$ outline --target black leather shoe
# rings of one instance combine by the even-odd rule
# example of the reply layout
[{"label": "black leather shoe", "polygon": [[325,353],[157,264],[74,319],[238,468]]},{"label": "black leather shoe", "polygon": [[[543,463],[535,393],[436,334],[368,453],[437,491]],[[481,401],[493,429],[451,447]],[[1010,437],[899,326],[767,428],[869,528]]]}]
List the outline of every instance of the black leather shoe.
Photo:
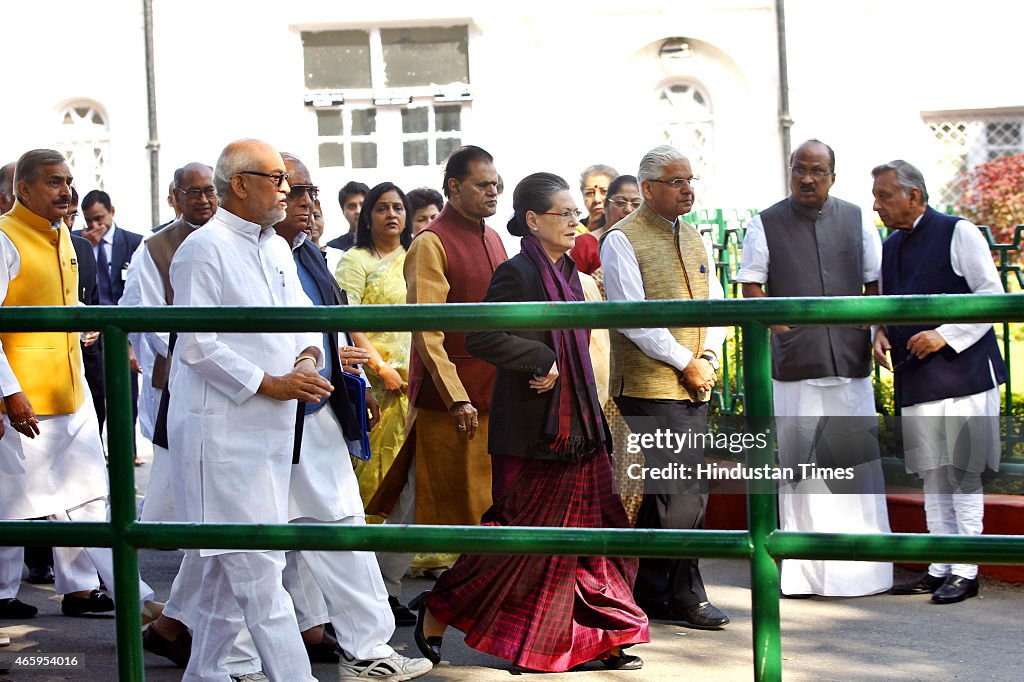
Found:
[{"label": "black leather shoe", "polygon": [[891,593],[895,595],[912,595],[933,593],[945,583],[947,577],[936,577],[926,572],[913,582],[901,584],[893,587]]},{"label": "black leather shoe", "polygon": [[53,567],[48,565],[43,566],[33,566],[29,568],[28,577],[28,582],[34,584],[54,584],[55,578]]},{"label": "black leather shoe", "polygon": [[20,620],[34,617],[38,611],[37,607],[25,603],[15,598],[8,598],[4,599],[0,599],[0,619],[15,619]]},{"label": "black leather shoe", "polygon": [[702,602],[693,606],[683,609],[670,609],[670,619],[680,622],[685,625],[700,629],[720,629],[731,621],[727,616],[709,602]]},{"label": "black leather shoe", "polygon": [[420,594],[419,601],[418,616],[414,632],[414,640],[418,648],[425,658],[435,665],[439,664],[441,659],[440,654],[443,638],[439,636],[426,637],[423,629],[427,608],[427,597],[429,591]]},{"label": "black leather shoe", "polygon": [[325,628],[320,642],[312,643],[303,642],[307,655],[311,663],[337,663],[341,660],[338,650],[338,642],[335,636]]},{"label": "black leather shoe", "polygon": [[78,597],[70,595],[64,595],[61,606],[62,612],[65,616],[81,616],[93,613],[102,613],[109,612],[114,610],[114,604],[111,598],[98,590],[93,590],[88,597]]},{"label": "black leather shoe", "polygon": [[614,670],[640,670],[643,666],[643,660],[638,656],[623,653],[617,655],[611,654],[607,657],[600,660],[606,668]]},{"label": "black leather shoe", "polygon": [[173,640],[168,639],[158,633],[151,625],[143,632],[142,643],[144,650],[171,660],[177,666],[183,669],[187,667],[190,656],[192,641],[191,635],[187,630],[182,632]]},{"label": "black leather shoe", "polygon": [[977,596],[979,591],[979,581],[977,578],[971,579],[950,574],[939,588],[935,590],[932,596],[931,601],[938,604],[946,604],[959,602],[971,597]]},{"label": "black leather shoe", "polygon": [[417,616],[407,607],[401,604],[397,597],[389,596],[388,601],[393,614],[396,626],[412,626],[416,624],[417,620]]}]

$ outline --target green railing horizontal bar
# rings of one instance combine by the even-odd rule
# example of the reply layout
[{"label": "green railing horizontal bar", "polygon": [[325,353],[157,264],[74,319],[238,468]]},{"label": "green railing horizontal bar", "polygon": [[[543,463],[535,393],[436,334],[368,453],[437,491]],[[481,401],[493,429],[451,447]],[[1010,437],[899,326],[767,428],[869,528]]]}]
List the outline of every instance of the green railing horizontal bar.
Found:
[{"label": "green railing horizontal bar", "polygon": [[134,523],[125,531],[128,542],[139,547],[173,547],[188,548],[366,550],[404,552],[421,551],[455,553],[538,554],[666,557],[695,556],[748,558],[752,548],[746,531],[687,531],[518,527],[368,525],[359,527],[324,524],[252,525],[225,524]]},{"label": "green railing horizontal bar", "polygon": [[176,307],[148,308],[89,306],[69,307],[4,307],[0,312],[0,329],[7,331],[91,330],[111,325],[129,331],[219,331],[251,332],[358,329],[364,331],[421,331],[442,328],[450,331],[579,328],[734,325],[746,321],[794,325],[949,322],[1024,321],[1024,294],[1005,295],[949,295],[935,296],[731,299],[708,301],[646,301],[642,302],[459,304],[285,308],[204,308]]},{"label": "green railing horizontal bar", "polygon": [[813,533],[775,531],[766,540],[769,552],[776,558],[788,558],[909,562],[913,563],[932,562],[984,564],[1024,564],[1024,536],[996,535],[967,536],[897,533],[884,535]]},{"label": "green railing horizontal bar", "polygon": [[[1001,479],[1010,477],[1017,478],[1024,477],[1024,462],[1017,460],[1004,460],[999,463],[999,469],[998,474],[995,474],[996,478]],[[902,473],[906,473],[905,460],[898,457],[882,457],[881,459],[884,472],[889,474]]]},{"label": "green railing horizontal bar", "polygon": [[43,545],[67,547],[89,546],[94,547],[111,547],[114,539],[114,532],[110,523],[84,522],[20,521],[0,521],[0,546],[22,546]]}]

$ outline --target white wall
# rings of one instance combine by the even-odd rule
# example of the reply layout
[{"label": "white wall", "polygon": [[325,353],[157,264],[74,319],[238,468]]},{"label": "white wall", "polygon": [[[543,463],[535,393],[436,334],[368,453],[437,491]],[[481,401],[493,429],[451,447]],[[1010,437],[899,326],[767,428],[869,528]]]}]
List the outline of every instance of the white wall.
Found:
[{"label": "white wall", "polygon": [[[384,5],[369,3],[178,0],[155,0],[156,66],[162,184],[169,183],[173,169],[192,159],[212,163],[226,142],[253,135],[316,162],[315,115],[304,107],[300,30],[352,26],[469,23],[473,111],[463,139],[491,150],[510,193],[519,177],[541,169],[563,174],[573,185],[581,168],[600,161],[632,174],[642,153],[661,141],[652,114],[657,87],[674,76],[690,77],[708,90],[714,110],[714,166],[703,196],[705,206],[763,207],[782,197],[784,182],[779,140],[774,2],[733,0],[624,3],[596,0],[584,5],[534,0],[497,4],[450,0],[442,4],[396,0]],[[815,136],[833,145],[838,157],[836,195],[870,206],[870,167],[899,156],[927,168],[932,155],[920,112],[1023,105],[1024,97],[1016,77],[1022,64],[1015,36],[1020,10],[995,0],[976,0],[968,6],[952,0],[863,0],[853,3],[789,0],[786,4],[794,145]],[[111,133],[108,185],[124,225],[144,232],[149,222],[146,99],[140,0],[93,3],[53,0],[9,8],[5,45],[10,56],[0,158],[11,161],[27,148],[51,145],[55,107],[70,98],[85,97],[101,102],[109,113]],[[329,234],[340,232],[343,222],[333,197],[349,175],[342,169],[314,170],[314,178],[322,187]],[[691,39],[695,55],[674,74],[656,57],[662,41],[677,35]],[[440,172],[432,169],[379,169],[373,180],[391,179],[408,188],[425,183],[440,186]]]}]

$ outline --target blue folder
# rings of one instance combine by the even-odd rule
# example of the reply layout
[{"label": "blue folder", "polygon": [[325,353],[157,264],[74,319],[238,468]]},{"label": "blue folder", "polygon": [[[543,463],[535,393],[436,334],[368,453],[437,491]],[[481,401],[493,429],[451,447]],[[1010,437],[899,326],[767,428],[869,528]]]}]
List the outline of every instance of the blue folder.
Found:
[{"label": "blue folder", "polygon": [[370,460],[371,456],[369,437],[369,425],[365,391],[367,387],[360,376],[346,372],[341,372],[344,384],[344,388],[354,409],[357,422],[360,426],[361,437],[357,440],[346,440],[350,455],[365,461]]}]

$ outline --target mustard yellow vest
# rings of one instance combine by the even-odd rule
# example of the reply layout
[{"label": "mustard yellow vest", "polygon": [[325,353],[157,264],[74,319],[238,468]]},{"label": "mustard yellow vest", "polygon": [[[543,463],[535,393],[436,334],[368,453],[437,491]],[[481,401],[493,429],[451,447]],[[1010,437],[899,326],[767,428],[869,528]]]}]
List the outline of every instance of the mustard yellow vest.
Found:
[{"label": "mustard yellow vest", "polygon": [[[672,227],[645,204],[619,222],[609,232],[619,229],[626,237],[634,249],[642,278],[646,300],[704,300],[708,298],[708,280],[710,269],[704,244],[696,228],[683,222],[678,234],[674,234]],[[680,382],[681,373],[672,366],[648,356],[626,337],[615,330],[610,330],[612,354],[610,386],[612,395],[652,399],[690,400],[696,402],[708,400],[710,393],[689,392]],[[706,327],[674,327],[669,329],[676,341],[696,354],[704,350]]]},{"label": "mustard yellow vest", "polygon": [[[0,217],[0,230],[12,241],[20,256],[20,272],[9,283],[3,306],[78,306],[78,266],[75,251],[67,228],[62,224],[55,231],[47,221],[16,201],[14,209]],[[81,350],[78,332],[0,332],[3,350],[22,389],[37,415],[72,414],[84,403]]]}]

